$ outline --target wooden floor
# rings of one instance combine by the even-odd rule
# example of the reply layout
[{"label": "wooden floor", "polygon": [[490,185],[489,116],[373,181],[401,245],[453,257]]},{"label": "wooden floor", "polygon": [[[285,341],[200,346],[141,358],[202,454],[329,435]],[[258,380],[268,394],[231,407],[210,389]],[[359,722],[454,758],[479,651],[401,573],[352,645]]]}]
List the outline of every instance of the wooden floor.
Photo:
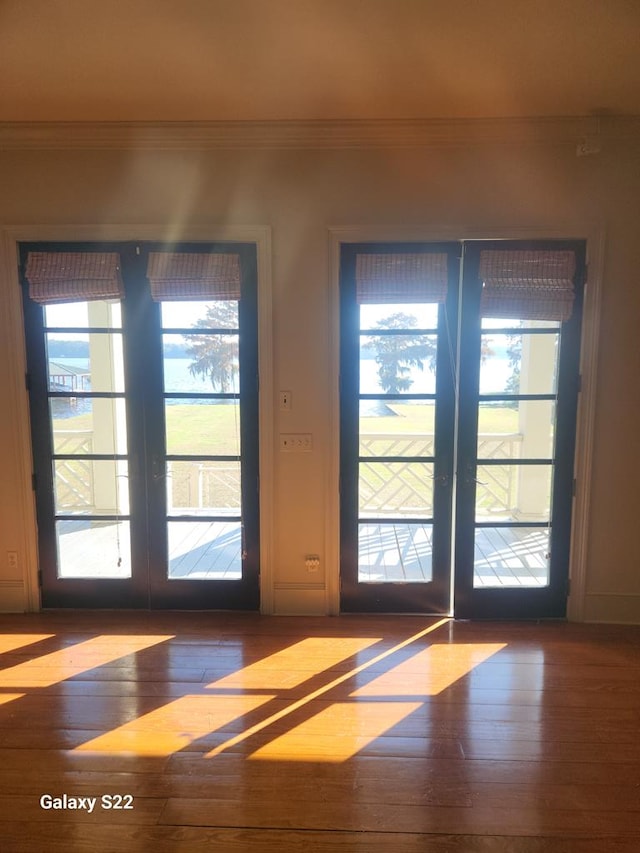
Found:
[{"label": "wooden floor", "polygon": [[[4,852],[219,851],[223,853],[423,853],[636,853],[640,848],[640,627],[582,626],[558,623],[470,623],[414,617],[285,618],[203,613],[83,613],[0,616],[0,849]],[[93,811],[42,808],[41,797],[43,805],[67,798],[96,798]]]}]

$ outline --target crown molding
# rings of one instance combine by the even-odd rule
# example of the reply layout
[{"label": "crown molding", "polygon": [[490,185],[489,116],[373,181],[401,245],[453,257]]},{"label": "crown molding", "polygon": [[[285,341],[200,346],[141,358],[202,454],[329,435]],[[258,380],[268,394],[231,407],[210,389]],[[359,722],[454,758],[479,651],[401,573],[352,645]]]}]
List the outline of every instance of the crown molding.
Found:
[{"label": "crown molding", "polygon": [[[640,116],[465,119],[434,119],[321,121],[124,122],[0,122],[0,150],[40,150],[73,149],[106,150],[145,149],[149,150],[264,149],[348,149],[465,147],[481,145],[565,145],[578,146],[586,141],[640,140]],[[598,153],[599,144],[579,152],[585,154]]]}]

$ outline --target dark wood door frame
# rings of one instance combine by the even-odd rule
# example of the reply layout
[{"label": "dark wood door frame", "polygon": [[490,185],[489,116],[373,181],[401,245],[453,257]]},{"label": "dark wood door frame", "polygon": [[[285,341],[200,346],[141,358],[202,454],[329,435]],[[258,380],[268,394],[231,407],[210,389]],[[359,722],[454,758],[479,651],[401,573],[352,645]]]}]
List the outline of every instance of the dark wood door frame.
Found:
[{"label": "dark wood door frame", "polygon": [[[28,385],[30,402],[36,512],[38,521],[39,573],[43,607],[227,609],[257,610],[259,606],[258,384],[257,267],[255,244],[243,243],[194,243],[175,245],[147,242],[33,242],[20,244],[20,260],[27,353]],[[228,251],[240,255],[241,297],[239,305],[241,422],[243,567],[241,580],[183,581],[166,579],[166,485],[156,466],[165,461],[162,351],[159,327],[159,309],[150,298],[146,276],[146,256],[149,251]],[[124,347],[125,394],[102,394],[127,400],[127,421],[132,562],[132,577],[124,579],[59,578],[57,565],[53,468],[54,450],[51,436],[43,307],[30,300],[24,274],[26,258],[30,251],[63,252],[116,252],[120,255],[125,289],[122,330]]]}]

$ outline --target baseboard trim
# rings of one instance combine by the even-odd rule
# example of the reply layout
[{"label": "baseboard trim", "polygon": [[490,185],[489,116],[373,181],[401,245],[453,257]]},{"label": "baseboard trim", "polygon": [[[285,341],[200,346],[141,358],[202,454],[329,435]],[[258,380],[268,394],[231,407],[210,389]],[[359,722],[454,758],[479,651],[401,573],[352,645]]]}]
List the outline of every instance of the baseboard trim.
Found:
[{"label": "baseboard trim", "polygon": [[584,604],[584,622],[640,625],[640,593],[634,593],[604,594],[594,593],[585,595]]},{"label": "baseboard trim", "polygon": [[12,580],[0,579],[0,612],[9,613],[22,613],[28,610],[26,596],[25,586],[23,580]]}]

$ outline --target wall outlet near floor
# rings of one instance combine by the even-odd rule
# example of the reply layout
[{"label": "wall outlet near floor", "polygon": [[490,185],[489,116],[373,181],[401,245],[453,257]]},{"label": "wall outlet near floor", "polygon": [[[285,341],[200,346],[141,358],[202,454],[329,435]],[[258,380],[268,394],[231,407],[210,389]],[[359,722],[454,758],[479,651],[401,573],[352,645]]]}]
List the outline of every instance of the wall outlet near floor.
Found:
[{"label": "wall outlet near floor", "polygon": [[279,436],[280,451],[285,452],[311,452],[313,448],[312,434],[285,434],[281,433]]},{"label": "wall outlet near floor", "polygon": [[7,551],[6,560],[7,570],[17,572],[18,570],[18,553],[15,551]]},{"label": "wall outlet near floor", "polygon": [[305,565],[308,573],[316,573],[319,569],[320,563],[320,559],[319,555],[309,554],[311,555],[305,555]]}]

